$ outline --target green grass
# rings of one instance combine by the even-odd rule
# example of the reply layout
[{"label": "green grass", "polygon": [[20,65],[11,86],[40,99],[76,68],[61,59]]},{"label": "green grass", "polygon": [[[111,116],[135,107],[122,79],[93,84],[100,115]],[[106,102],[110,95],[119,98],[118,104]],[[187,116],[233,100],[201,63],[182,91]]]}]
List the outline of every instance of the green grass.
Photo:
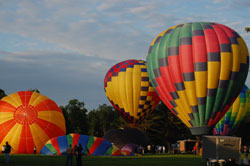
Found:
[{"label": "green grass", "polygon": [[[83,156],[83,166],[201,166],[205,164],[201,161],[201,156],[191,155],[146,155],[142,156],[88,156]],[[66,156],[54,156],[34,155],[11,155],[10,157],[10,161],[9,166],[62,166],[66,165]],[[0,155],[0,165],[6,165],[4,159],[4,155]],[[77,165],[76,164],[75,157],[73,160],[73,166]]]}]

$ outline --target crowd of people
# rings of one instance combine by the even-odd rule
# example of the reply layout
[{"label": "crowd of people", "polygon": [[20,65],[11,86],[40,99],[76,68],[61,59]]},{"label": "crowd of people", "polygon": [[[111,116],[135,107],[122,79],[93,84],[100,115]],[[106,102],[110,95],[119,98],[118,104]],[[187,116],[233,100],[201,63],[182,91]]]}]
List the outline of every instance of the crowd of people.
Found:
[{"label": "crowd of people", "polygon": [[[82,158],[83,152],[82,154],[83,148],[81,144],[80,144],[77,146],[76,144],[74,148],[72,148],[72,144],[71,146],[70,144],[66,151],[67,154],[66,163],[67,166],[69,165],[72,166],[73,157],[75,156],[76,160],[77,166],[82,166]],[[7,165],[10,161],[10,154],[12,150],[12,149],[11,145],[7,141],[5,145],[2,146],[2,153],[5,154],[5,161]],[[34,154],[36,154],[36,146],[34,146]]]},{"label": "crowd of people", "polygon": [[83,149],[81,144],[77,145],[79,146],[75,145],[74,148],[73,148],[71,144],[70,144],[66,151],[67,155],[66,162],[66,166],[70,165],[71,166],[72,166],[73,157],[75,156],[76,160],[77,166],[82,166],[82,158],[83,152],[82,154]]},{"label": "crowd of people", "polygon": [[157,154],[156,153],[158,154],[163,153],[167,153],[167,148],[163,145],[164,146],[160,145],[156,145],[152,144],[153,145],[147,145],[146,149],[140,145],[137,149],[137,153],[140,153],[138,154],[143,153],[144,155],[145,151],[147,153]]},{"label": "crowd of people", "polygon": [[[66,151],[67,156],[66,161],[66,166],[72,166],[72,162],[75,155],[77,166],[82,166],[82,162],[83,148],[81,144],[76,145],[75,144],[74,149],[70,143]],[[150,153],[155,154],[168,153],[168,152],[167,148],[163,145],[164,146],[157,145],[156,147],[153,143],[152,145],[147,145],[145,149],[143,146],[139,145],[135,150],[134,148],[134,152],[138,154]],[[244,157],[241,163],[242,166],[246,166],[250,165],[248,158],[248,155],[250,151],[250,147],[244,145],[241,150],[241,151],[244,155]],[[9,154],[10,155],[12,149],[11,145],[10,145],[7,140],[6,145],[2,146],[2,153],[5,154],[5,160],[6,164],[8,164],[10,160]],[[197,145],[195,145],[193,150],[195,153]],[[34,154],[36,154],[36,146],[34,146]],[[196,152],[195,154],[197,154]]]},{"label": "crowd of people", "polygon": [[[5,154],[5,161],[7,165],[10,161],[10,154],[13,149],[11,145],[10,145],[8,141],[6,141],[5,145],[2,146],[2,154]],[[36,154],[37,152],[36,147],[34,144],[34,149],[33,153]]]},{"label": "crowd of people", "polygon": [[250,165],[248,158],[248,155],[250,151],[250,148],[248,146],[244,145],[242,149],[243,150],[241,150],[244,155],[244,157],[241,164],[242,166],[246,166]]}]

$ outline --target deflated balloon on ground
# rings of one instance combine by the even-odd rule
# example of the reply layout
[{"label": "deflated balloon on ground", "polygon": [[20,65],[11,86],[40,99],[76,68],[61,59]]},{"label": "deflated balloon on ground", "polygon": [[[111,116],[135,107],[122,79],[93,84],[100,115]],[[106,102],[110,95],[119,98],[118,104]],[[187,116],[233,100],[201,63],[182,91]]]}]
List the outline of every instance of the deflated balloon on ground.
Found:
[{"label": "deflated balloon on ground", "polygon": [[108,141],[102,138],[85,135],[75,134],[68,134],[70,135],[66,135],[53,138],[48,141],[42,149],[40,153],[42,154],[51,155],[64,155],[66,154],[66,150],[70,145],[74,148],[75,146],[79,146],[80,143],[83,149],[82,151],[84,155],[95,156],[106,155],[111,156],[130,155],[134,155],[134,154],[127,151],[122,151],[114,145]]}]

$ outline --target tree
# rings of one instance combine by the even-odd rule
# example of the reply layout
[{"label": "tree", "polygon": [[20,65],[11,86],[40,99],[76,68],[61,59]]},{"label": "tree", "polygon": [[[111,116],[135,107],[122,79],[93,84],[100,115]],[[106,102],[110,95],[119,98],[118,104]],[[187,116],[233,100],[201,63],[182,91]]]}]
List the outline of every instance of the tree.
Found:
[{"label": "tree", "polygon": [[245,27],[245,31],[248,33],[250,31],[250,27]]},{"label": "tree", "polygon": [[66,129],[66,133],[69,134],[71,130],[71,124],[69,120],[69,114],[65,107],[64,106],[60,106],[60,108],[62,111],[65,119]]},{"label": "tree", "polygon": [[34,89],[28,89],[28,91],[31,91],[39,93],[41,92],[36,88]]},{"label": "tree", "polygon": [[0,90],[0,99],[6,96],[5,91],[1,89]]},{"label": "tree", "polygon": [[162,144],[169,145],[173,143],[176,143],[176,141],[182,139],[191,138],[192,136],[189,130],[171,111],[161,102],[153,112],[144,120],[140,126],[140,128],[146,132],[150,139],[150,142],[154,144]]},{"label": "tree", "polygon": [[250,112],[245,119],[241,122],[235,133],[235,136],[241,137],[242,139],[242,145],[250,145],[250,132],[249,134],[250,128]]},{"label": "tree", "polygon": [[88,114],[89,128],[89,135],[97,136],[99,137],[103,137],[108,130],[116,128],[120,128],[122,126],[126,125],[126,122],[122,119],[121,118],[118,113],[116,113],[112,106],[109,106],[105,104],[101,105],[99,105],[98,109],[90,111]]},{"label": "tree", "polygon": [[66,122],[67,134],[69,133],[88,134],[88,129],[89,127],[87,117],[87,110],[88,109],[84,108],[84,102],[81,102],[76,99],[73,99],[69,101],[68,105],[64,106],[66,107],[61,106],[61,108],[65,117]]}]

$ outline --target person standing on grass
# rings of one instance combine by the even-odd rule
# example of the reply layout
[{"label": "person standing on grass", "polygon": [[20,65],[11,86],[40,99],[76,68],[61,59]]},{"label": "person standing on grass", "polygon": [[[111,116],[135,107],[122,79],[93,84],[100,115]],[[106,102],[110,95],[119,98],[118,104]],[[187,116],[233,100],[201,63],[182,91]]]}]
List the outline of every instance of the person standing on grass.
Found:
[{"label": "person standing on grass", "polygon": [[33,153],[36,154],[36,146],[34,146],[34,150]]},{"label": "person standing on grass", "polygon": [[77,166],[82,166],[82,151],[83,149],[81,144],[79,144],[76,150],[76,154]]},{"label": "person standing on grass", "polygon": [[10,158],[9,160],[9,155],[11,151],[11,147],[12,148],[8,143],[8,142],[7,140],[5,147],[5,160],[8,165]]},{"label": "person standing on grass", "polygon": [[67,155],[66,164],[66,166],[68,166],[69,161],[70,162],[70,166],[72,166],[73,153],[73,149],[71,144],[70,144],[66,151]]},{"label": "person standing on grass", "polygon": [[2,148],[2,154],[4,154],[5,150],[5,145],[3,145]]},{"label": "person standing on grass", "polygon": [[197,148],[197,146],[195,144],[193,147],[193,154],[196,154]]},{"label": "person standing on grass", "polygon": [[147,147],[147,153],[150,153],[151,151],[151,147],[150,143]]},{"label": "person standing on grass", "polygon": [[244,156],[243,160],[241,164],[242,166],[246,166],[249,165],[248,154],[249,153],[245,153]]},{"label": "person standing on grass", "polygon": [[165,154],[165,151],[166,149],[164,145],[162,147],[162,153]]}]

